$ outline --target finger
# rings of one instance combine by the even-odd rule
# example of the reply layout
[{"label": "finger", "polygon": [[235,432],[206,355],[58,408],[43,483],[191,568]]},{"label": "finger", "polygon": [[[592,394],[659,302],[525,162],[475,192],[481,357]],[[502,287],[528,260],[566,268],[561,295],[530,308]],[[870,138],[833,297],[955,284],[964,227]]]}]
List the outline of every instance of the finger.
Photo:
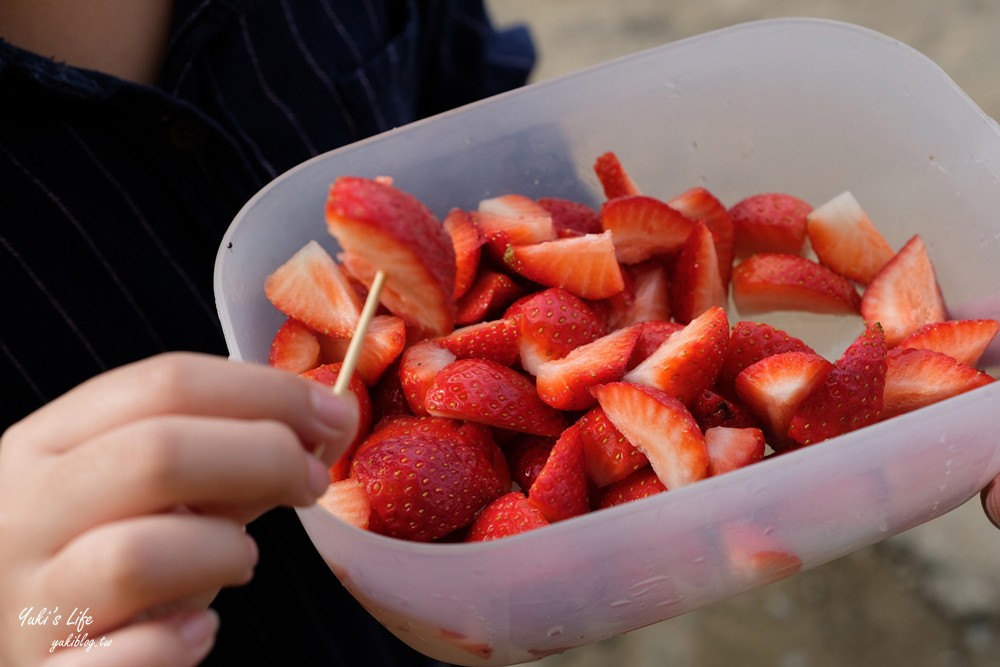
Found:
[{"label": "finger", "polygon": [[139,664],[148,667],[190,667],[199,663],[210,651],[215,639],[219,624],[218,616],[213,610],[203,609],[176,613],[169,616],[127,626],[115,631],[87,638],[93,643],[57,648],[42,667],[132,667]]},{"label": "finger", "polygon": [[137,421],[103,434],[49,462],[51,487],[32,490],[36,502],[50,502],[52,486],[60,489],[62,497],[80,499],[52,514],[45,527],[48,549],[58,549],[75,535],[99,525],[131,517],[166,512],[180,504],[204,514],[217,514],[243,524],[272,506],[311,505],[329,483],[328,466],[303,450],[293,430],[280,422],[168,416]]},{"label": "finger", "polygon": [[240,526],[224,519],[194,515],[170,514],[133,519],[105,525],[85,533],[70,543],[35,573],[32,594],[39,599],[57,601],[62,610],[87,609],[90,622],[83,629],[92,635],[122,626],[144,612],[174,605],[219,588],[242,585],[250,580],[258,555],[256,545]]},{"label": "finger", "polygon": [[261,365],[232,362],[219,357],[186,353],[169,353],[122,367],[91,379],[11,427],[4,435],[4,447],[35,442],[51,452],[63,451],[101,433],[135,420],[157,415],[180,414],[275,420],[288,424],[310,448],[320,443],[333,450],[328,456],[330,461],[345,449],[357,430],[357,408],[353,401],[333,395],[329,388],[287,372]]}]

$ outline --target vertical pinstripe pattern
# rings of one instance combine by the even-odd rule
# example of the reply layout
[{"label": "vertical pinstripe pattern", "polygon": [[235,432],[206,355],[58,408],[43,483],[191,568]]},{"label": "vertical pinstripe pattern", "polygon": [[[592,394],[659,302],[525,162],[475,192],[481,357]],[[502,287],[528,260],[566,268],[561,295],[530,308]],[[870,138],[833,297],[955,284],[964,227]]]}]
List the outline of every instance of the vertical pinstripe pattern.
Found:
[{"label": "vertical pinstripe pattern", "polygon": [[[219,240],[238,208],[269,180],[315,154],[524,83],[532,58],[526,34],[498,34],[491,29],[480,0],[174,0],[175,16],[160,85],[151,89],[62,65],[0,42],[0,283],[4,288],[4,315],[0,317],[0,429],[98,372],[168,349],[226,353],[213,305],[212,271]],[[400,667],[437,664],[411,651],[370,618],[330,574],[290,510],[274,510],[249,526],[261,553],[254,581],[242,588],[224,591],[214,604],[224,619],[216,647],[205,665],[382,665]],[[504,62],[522,51],[528,60]]]}]

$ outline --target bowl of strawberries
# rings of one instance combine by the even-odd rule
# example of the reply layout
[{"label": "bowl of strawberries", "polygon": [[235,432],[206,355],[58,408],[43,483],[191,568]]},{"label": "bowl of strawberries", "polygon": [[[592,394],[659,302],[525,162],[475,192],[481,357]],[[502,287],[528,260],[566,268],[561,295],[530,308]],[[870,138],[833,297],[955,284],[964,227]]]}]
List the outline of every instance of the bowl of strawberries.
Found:
[{"label": "bowl of strawberries", "polygon": [[[362,423],[351,448],[331,469],[331,487],[316,506],[298,511],[305,530],[336,576],[377,619],[409,645],[440,660],[467,665],[518,664],[649,625],[816,566],[942,515],[971,499],[1000,471],[1000,439],[990,416],[998,403],[1000,284],[1000,131],[937,66],[904,45],[858,26],[819,20],[785,19],[745,24],[678,42],[458,109],[314,158],[279,177],[243,207],[221,243],[216,270],[217,306],[233,359],[270,364],[333,386],[362,322],[363,335],[348,386],[361,405]],[[362,317],[371,291],[379,300],[370,320]]]}]

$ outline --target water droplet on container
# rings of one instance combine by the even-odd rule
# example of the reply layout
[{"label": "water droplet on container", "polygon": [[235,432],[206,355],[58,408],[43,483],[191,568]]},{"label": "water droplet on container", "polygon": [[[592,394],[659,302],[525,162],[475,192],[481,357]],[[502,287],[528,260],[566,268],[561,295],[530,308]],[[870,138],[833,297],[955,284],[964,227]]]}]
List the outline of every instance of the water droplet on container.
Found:
[{"label": "water droplet on container", "polygon": [[562,635],[564,631],[564,626],[555,626],[551,628],[547,631],[547,636],[551,638],[553,637],[557,637]]}]

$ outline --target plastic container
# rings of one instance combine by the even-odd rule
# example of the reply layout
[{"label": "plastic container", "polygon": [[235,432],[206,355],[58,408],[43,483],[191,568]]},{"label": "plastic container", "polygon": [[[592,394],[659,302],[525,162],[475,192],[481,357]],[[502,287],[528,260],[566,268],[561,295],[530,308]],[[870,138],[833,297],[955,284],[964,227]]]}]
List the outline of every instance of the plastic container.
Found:
[{"label": "plastic container", "polygon": [[[562,196],[597,203],[604,198],[591,167],[598,154],[613,149],[646,193],[667,197],[703,184],[728,204],[756,191],[787,191],[818,204],[849,188],[896,249],[917,232],[926,240],[952,317],[1000,317],[1000,130],[936,65],[904,44],[859,27],[828,21],[788,19],[745,24],[684,40],[453,111],[317,157],[276,179],[242,209],[222,243],[215,276],[218,307],[233,359],[265,363],[270,339],[282,319],[263,296],[264,277],[311,238],[336,250],[323,225],[323,206],[329,185],[338,175],[387,176],[442,215],[452,206],[473,207],[483,198],[507,192]],[[470,665],[509,664],[531,660],[676,616],[796,571],[752,544],[772,540],[809,569],[944,514],[973,497],[1000,469],[1000,382],[807,449],[638,502],[576,518],[538,531],[486,544],[415,544],[355,530],[315,507],[299,511],[303,525],[334,572],[371,613],[408,644],[441,660]],[[779,323],[835,358],[859,330],[849,317],[835,321],[792,314]],[[994,344],[985,365],[995,375],[1000,352]],[[741,526],[758,536],[741,542]]]}]

